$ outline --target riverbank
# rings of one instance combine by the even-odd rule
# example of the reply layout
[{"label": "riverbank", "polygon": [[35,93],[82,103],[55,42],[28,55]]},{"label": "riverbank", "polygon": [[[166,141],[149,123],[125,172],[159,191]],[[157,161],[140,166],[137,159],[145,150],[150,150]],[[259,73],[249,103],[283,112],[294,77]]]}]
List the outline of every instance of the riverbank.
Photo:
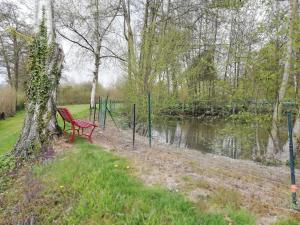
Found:
[{"label": "riverbank", "polygon": [[[239,208],[245,208],[257,216],[258,224],[266,225],[274,223],[278,220],[286,218],[294,218],[300,221],[300,213],[290,209],[291,203],[289,186],[289,172],[288,168],[284,166],[278,167],[271,167],[262,165],[251,161],[231,159],[226,157],[209,154],[204,154],[198,151],[181,149],[154,141],[152,149],[148,148],[147,138],[139,136],[134,150],[132,147],[130,131],[119,131],[110,121],[105,131],[99,130],[95,138],[95,143],[103,146],[109,149],[116,154],[129,159],[134,162],[135,175],[142,179],[144,183],[150,186],[160,185],[165,187],[172,191],[184,193],[184,195],[197,204],[204,210],[213,211],[221,208],[225,208],[229,205]],[[300,171],[297,170],[297,179],[300,180]]]},{"label": "riverbank", "polygon": [[271,103],[256,103],[249,101],[229,102],[231,101],[221,101],[217,102],[213,101],[197,101],[190,103],[179,103],[166,107],[161,110],[161,113],[165,115],[176,116],[185,116],[201,118],[222,118],[241,113],[242,112],[246,112],[255,114],[259,113],[260,114],[272,113],[273,107]]},{"label": "riverbank", "polygon": [[0,195],[0,224],[88,224],[100,224],[104,225],[121,224],[145,224],[152,225],[163,224],[186,225],[227,225],[229,219],[236,224],[245,225],[255,225],[255,219],[243,211],[228,209],[226,216],[218,212],[204,212],[198,209],[193,203],[189,202],[181,195],[158,187],[152,188],[146,187],[132,175],[132,167],[131,163],[106,151],[102,148],[88,143],[84,140],[77,140],[73,145],[65,143],[64,140],[57,143],[55,154],[33,165],[22,168],[10,188]]},{"label": "riverbank", "polygon": [[[26,165],[21,170],[5,175],[10,179],[4,192],[0,193],[0,224],[100,224],[124,224],[166,224],[241,225],[267,224],[286,225],[298,225],[299,214],[289,208],[290,199],[288,175],[288,170],[284,167],[266,167],[249,161],[235,160],[224,157],[207,154],[203,154],[198,151],[178,149],[154,141],[153,148],[149,149],[146,138],[137,135],[136,148],[132,148],[130,131],[120,131],[108,119],[106,131],[99,128],[95,131],[94,146],[78,138],[74,144],[68,144],[66,136],[55,143],[53,150],[36,161]],[[83,118],[88,114],[85,106],[69,106],[77,118]],[[0,129],[0,134],[5,134],[6,130]],[[276,223],[279,219],[286,222]],[[2,121],[0,125],[4,125],[6,121]],[[17,126],[10,126],[15,128],[17,133]]]}]

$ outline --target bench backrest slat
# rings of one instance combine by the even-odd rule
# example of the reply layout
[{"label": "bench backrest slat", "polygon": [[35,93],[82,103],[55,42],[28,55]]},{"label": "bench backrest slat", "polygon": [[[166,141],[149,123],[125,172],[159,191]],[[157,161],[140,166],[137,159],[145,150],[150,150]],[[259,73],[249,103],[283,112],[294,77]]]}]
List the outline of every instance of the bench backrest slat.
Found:
[{"label": "bench backrest slat", "polygon": [[72,123],[74,120],[71,114],[67,108],[57,108],[57,110],[63,119],[68,122]]}]

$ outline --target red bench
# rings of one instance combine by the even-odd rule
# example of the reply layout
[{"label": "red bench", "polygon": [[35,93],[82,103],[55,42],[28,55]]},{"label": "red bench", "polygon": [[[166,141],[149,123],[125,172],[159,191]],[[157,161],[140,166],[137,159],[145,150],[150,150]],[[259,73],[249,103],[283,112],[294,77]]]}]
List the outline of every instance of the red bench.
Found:
[{"label": "red bench", "polygon": [[[74,141],[75,137],[75,132],[76,130],[79,137],[80,135],[86,137],[92,144],[92,136],[94,129],[98,126],[94,124],[86,121],[74,119],[71,114],[67,108],[58,108],[57,110],[60,115],[62,117],[64,124],[63,132],[66,133],[66,122],[70,123],[71,127],[70,129],[67,129],[72,131],[70,136],[69,141],[72,143]],[[89,133],[83,133],[83,130],[89,128],[91,129]],[[81,135],[80,132],[80,128],[81,130]]]}]

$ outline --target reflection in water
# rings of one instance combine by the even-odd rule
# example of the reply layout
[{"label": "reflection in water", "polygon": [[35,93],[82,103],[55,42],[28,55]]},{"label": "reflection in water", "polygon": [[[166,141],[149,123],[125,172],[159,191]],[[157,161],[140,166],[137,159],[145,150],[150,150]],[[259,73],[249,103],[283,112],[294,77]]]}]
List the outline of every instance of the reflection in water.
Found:
[{"label": "reflection in water", "polygon": [[[227,156],[236,159],[248,159],[257,160],[265,155],[265,148],[267,144],[268,134],[268,129],[257,124],[241,124],[220,120],[209,122],[205,122],[195,119],[167,119],[154,121],[153,128],[153,137],[159,140],[170,144],[177,147],[184,148],[196,149],[204,152]],[[284,143],[287,139],[287,130],[283,127],[281,130],[281,142]]]}]

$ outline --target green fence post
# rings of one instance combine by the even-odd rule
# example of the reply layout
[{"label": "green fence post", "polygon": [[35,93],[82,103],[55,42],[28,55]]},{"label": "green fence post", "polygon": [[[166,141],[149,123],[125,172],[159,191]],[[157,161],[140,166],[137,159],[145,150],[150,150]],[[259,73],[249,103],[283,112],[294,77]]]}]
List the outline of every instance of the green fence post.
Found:
[{"label": "green fence post", "polygon": [[107,96],[105,101],[104,112],[104,118],[103,125],[103,129],[105,129],[106,121],[106,116],[107,108],[108,100],[108,96]]},{"label": "green fence post", "polygon": [[102,107],[103,109],[102,104],[102,97],[100,97],[99,100],[99,114],[98,117],[99,125],[100,127],[102,123],[101,118],[102,120]]},{"label": "green fence post", "polygon": [[97,109],[97,105],[96,100],[94,104],[94,108],[93,111],[94,109],[93,114],[93,124],[95,124],[96,116]]},{"label": "green fence post", "polygon": [[89,105],[89,121],[91,121],[91,117],[92,111],[91,102]]},{"label": "green fence post", "polygon": [[135,145],[135,139],[136,125],[136,104],[133,104],[133,125],[132,123],[133,127],[133,149]]},{"label": "green fence post", "polygon": [[151,127],[152,129],[151,125],[152,127],[151,118],[151,95],[149,91],[148,96],[148,131],[149,145],[151,149],[152,133]]},{"label": "green fence post", "polygon": [[291,183],[292,201],[295,206],[297,203],[296,191],[297,191],[295,173],[295,169],[294,156],[293,145],[292,122],[291,113],[289,110],[288,115],[288,128],[289,146],[289,151],[290,165],[291,179]]}]

